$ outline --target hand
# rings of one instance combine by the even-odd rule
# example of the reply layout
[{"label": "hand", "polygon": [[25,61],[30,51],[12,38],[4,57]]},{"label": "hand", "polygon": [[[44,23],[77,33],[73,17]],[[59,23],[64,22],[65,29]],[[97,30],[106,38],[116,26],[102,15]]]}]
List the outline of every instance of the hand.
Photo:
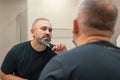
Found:
[{"label": "hand", "polygon": [[52,49],[55,53],[60,54],[66,51],[67,51],[67,47],[64,45],[60,43],[59,43],[55,44],[55,45]]},{"label": "hand", "polygon": [[2,80],[27,80],[29,79],[25,79],[11,74],[8,74],[4,76]]}]

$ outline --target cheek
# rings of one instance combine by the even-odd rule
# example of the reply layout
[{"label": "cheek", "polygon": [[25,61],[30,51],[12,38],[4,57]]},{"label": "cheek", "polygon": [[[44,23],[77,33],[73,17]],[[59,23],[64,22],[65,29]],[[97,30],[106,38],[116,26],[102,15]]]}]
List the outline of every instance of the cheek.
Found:
[{"label": "cheek", "polygon": [[52,37],[52,33],[50,31],[48,35],[51,37]]},{"label": "cheek", "polygon": [[50,35],[52,38],[52,33]]},{"label": "cheek", "polygon": [[36,32],[32,33],[33,38],[34,37],[37,37],[39,34]]},{"label": "cheek", "polygon": [[35,35],[40,35],[44,34],[44,31],[38,30],[36,30]]},{"label": "cheek", "polygon": [[32,33],[31,31],[31,35],[34,37],[35,36],[33,31]]},{"label": "cheek", "polygon": [[73,34],[73,40],[76,40],[76,36],[77,35]]}]

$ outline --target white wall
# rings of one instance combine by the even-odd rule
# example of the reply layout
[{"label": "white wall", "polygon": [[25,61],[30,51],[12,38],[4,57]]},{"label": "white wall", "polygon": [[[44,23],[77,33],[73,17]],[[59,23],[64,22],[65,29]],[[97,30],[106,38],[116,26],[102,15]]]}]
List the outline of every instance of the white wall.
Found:
[{"label": "white wall", "polygon": [[112,0],[113,3],[117,6],[119,11],[118,18],[115,28],[115,33],[112,38],[111,41],[115,44],[116,44],[116,40],[118,36],[119,34],[120,36],[120,0]]},{"label": "white wall", "polygon": [[73,24],[71,23],[73,19],[76,9],[77,3],[78,5],[79,0],[28,0],[28,21],[29,19],[28,23],[30,27],[32,23],[36,18],[40,17],[44,17],[49,18],[52,22],[54,26],[54,28],[66,28],[71,29],[72,27],[71,25]]},{"label": "white wall", "polygon": [[116,44],[119,48],[120,47],[120,33],[116,39]]},{"label": "white wall", "polygon": [[[80,0],[28,0],[28,27],[29,25],[28,30],[28,39],[31,39],[30,28],[31,30],[31,25],[36,18],[41,17],[45,17],[47,18],[52,22],[53,26],[53,35],[52,42],[57,43],[55,42],[60,42],[66,44],[69,49],[75,46],[73,45],[72,41],[72,36],[71,32],[72,34],[71,28],[72,30],[72,23],[74,16],[76,12],[76,8],[79,1]],[[67,38],[66,34],[69,34],[71,37]],[[66,32],[64,36],[62,33]],[[56,35],[57,34],[59,35]]]},{"label": "white wall", "polygon": [[27,5],[25,4],[27,4],[26,0],[0,0],[0,11],[1,9],[0,16],[0,66],[1,64],[3,59],[9,49],[15,44],[21,41],[17,39],[19,38],[17,37],[20,37],[20,35],[18,35],[17,27],[16,22],[16,18],[19,13],[24,13],[26,9]]}]

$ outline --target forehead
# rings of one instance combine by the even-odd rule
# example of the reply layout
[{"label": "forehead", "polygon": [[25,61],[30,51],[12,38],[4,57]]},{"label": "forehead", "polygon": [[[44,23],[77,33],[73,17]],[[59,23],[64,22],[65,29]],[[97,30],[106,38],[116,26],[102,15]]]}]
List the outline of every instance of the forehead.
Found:
[{"label": "forehead", "polygon": [[51,23],[49,21],[45,20],[40,20],[36,22],[36,26],[43,27],[41,26],[48,27],[52,27]]}]

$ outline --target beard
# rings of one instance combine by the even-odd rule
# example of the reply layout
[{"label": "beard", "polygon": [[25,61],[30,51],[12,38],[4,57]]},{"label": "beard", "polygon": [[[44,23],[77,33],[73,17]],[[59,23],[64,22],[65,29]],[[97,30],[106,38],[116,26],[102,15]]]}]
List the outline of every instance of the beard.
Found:
[{"label": "beard", "polygon": [[51,36],[48,35],[44,35],[40,38],[35,37],[37,38],[35,38],[39,44],[42,44],[41,41],[50,42],[51,42]]},{"label": "beard", "polygon": [[45,41],[50,42],[51,40],[51,36],[49,35],[45,35],[40,38],[41,39]]}]

